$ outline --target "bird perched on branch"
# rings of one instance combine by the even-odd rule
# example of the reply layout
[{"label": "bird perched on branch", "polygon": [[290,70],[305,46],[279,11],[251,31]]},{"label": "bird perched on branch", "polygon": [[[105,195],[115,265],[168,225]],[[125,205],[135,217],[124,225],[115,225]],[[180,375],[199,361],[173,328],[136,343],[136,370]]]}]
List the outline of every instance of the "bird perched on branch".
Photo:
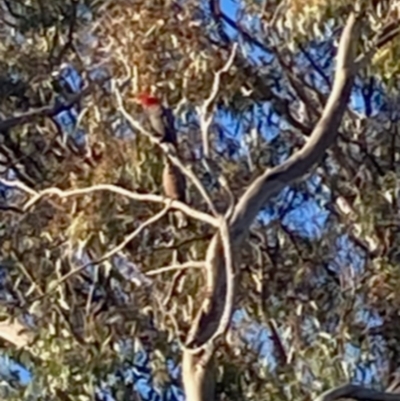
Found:
[{"label": "bird perched on branch", "polygon": [[[173,114],[170,109],[163,106],[160,99],[147,93],[142,93],[137,98],[143,109],[152,131],[161,143],[167,143],[171,144],[178,150],[177,134],[175,128],[175,123]],[[173,164],[166,158],[162,178],[162,185],[165,196],[173,200],[177,200],[181,202],[186,202],[186,180],[184,175],[178,167]],[[173,214],[176,216],[178,227],[183,227],[187,223],[185,215],[181,211],[177,211]]]},{"label": "bird perched on branch", "polygon": [[163,106],[160,99],[147,93],[141,93],[137,98],[142,107],[153,132],[160,140],[160,142],[173,144],[176,148],[177,144],[177,136],[174,124],[175,123],[173,114],[171,110]]}]

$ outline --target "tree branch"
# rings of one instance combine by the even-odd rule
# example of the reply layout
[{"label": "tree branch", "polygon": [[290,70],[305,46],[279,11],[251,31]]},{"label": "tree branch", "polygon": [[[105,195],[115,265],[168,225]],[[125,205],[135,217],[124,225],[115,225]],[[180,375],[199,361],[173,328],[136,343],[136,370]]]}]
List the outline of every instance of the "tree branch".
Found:
[{"label": "tree branch", "polygon": [[[352,12],[341,35],[337,57],[337,64],[332,91],[329,97],[322,115],[305,146],[281,165],[273,169],[265,171],[261,176],[254,181],[243,195],[236,206],[229,226],[232,249],[238,249],[256,216],[267,201],[287,185],[302,176],[323,157],[325,151],[334,141],[349,98],[356,71],[354,63],[355,55],[355,47],[358,43],[360,23]],[[211,241],[206,255],[207,285],[210,294],[204,301],[189,332],[189,336],[199,349],[203,345],[208,345],[207,352],[201,351],[195,356],[190,349],[183,352],[183,380],[187,397],[193,401],[210,399],[209,390],[214,386],[214,382],[210,382],[208,387],[204,380],[216,380],[207,376],[205,369],[209,369],[212,359],[211,345],[209,341],[219,329],[221,319],[224,313],[228,279],[225,263],[224,247],[221,240],[219,231]]]},{"label": "tree branch", "polygon": [[55,291],[58,287],[60,285],[74,275],[77,274],[87,268],[87,267],[97,265],[105,261],[113,256],[123,249],[131,241],[138,235],[147,227],[153,224],[159,220],[167,214],[169,210],[169,205],[166,205],[160,212],[154,215],[150,218],[144,222],[135,230],[127,236],[126,236],[124,240],[107,252],[104,255],[97,259],[86,263],[76,268],[71,270],[63,276],[54,284],[50,290],[36,298],[33,302],[40,300],[48,296]]},{"label": "tree branch", "polygon": [[3,179],[0,179],[0,184],[17,188],[30,195],[32,197],[25,204],[23,208],[26,211],[41,199],[41,198],[53,195],[64,198],[79,196],[93,193],[106,191],[115,193],[126,197],[130,199],[142,202],[162,203],[166,205],[170,203],[171,208],[176,209],[195,219],[209,224],[215,227],[219,226],[218,220],[210,215],[197,210],[180,201],[172,201],[169,199],[159,195],[147,194],[139,194],[111,184],[101,184],[88,187],[69,190],[64,191],[56,187],[48,188],[38,192],[18,181],[11,181]]},{"label": "tree branch", "polygon": [[[218,323],[218,327],[209,339],[204,343],[196,346],[196,331],[189,332],[187,339],[186,351],[193,353],[196,353],[211,343],[219,336],[225,334],[229,326],[234,307],[234,298],[235,294],[234,287],[234,281],[235,277],[231,244],[229,234],[229,228],[225,217],[221,216],[220,219],[221,222],[220,229],[218,236],[221,242],[223,250],[226,279],[225,301],[221,317]],[[209,270],[213,268],[213,266],[208,266]],[[192,329],[196,327],[196,325],[192,325]],[[196,348],[192,348],[193,344]]]},{"label": "tree branch", "polygon": [[203,269],[205,266],[204,262],[194,261],[190,261],[180,264],[175,264],[163,267],[158,268],[144,273],[146,276],[153,276],[167,272],[174,271],[179,271],[196,268]]},{"label": "tree branch", "polygon": [[340,398],[350,398],[355,400],[364,401],[400,401],[400,394],[382,392],[372,389],[368,389],[358,385],[347,384],[347,385],[340,386],[329,390],[324,393],[315,399],[314,401],[332,401],[336,400]]},{"label": "tree branch", "polygon": [[304,147],[279,166],[265,172],[253,182],[238,202],[231,222],[232,240],[235,244],[240,242],[259,211],[265,203],[269,199],[290,183],[303,176],[313,166],[322,159],[326,149],[334,142],[351,91],[356,71],[354,63],[354,43],[358,43],[359,31],[359,24],[357,24],[355,15],[351,14],[343,31],[338,49],[336,70],[333,87],[321,117]]},{"label": "tree branch", "polygon": [[0,338],[12,344],[17,348],[22,348],[28,345],[32,338],[30,334],[26,332],[26,328],[16,320],[9,319],[0,322]]},{"label": "tree branch", "polygon": [[209,208],[214,215],[217,215],[217,213],[213,203],[207,191],[204,186],[192,170],[183,165],[183,164],[177,156],[176,158],[176,150],[172,147],[167,144],[160,144],[159,140],[155,139],[151,133],[144,129],[141,124],[136,121],[126,110],[124,107],[121,94],[118,88],[114,87],[114,91],[118,104],[118,108],[121,113],[131,126],[137,130],[142,134],[149,138],[152,143],[160,147],[172,163],[178,167],[184,175],[188,177],[192,181],[194,185],[198,190],[207,204]]},{"label": "tree branch", "polygon": [[[89,84],[81,91],[71,96],[68,101],[64,104],[57,104],[43,107],[27,112],[15,117],[12,117],[0,122],[0,132],[6,131],[16,126],[22,125],[33,121],[38,118],[45,117],[53,117],[64,111],[66,111],[70,109],[85,96],[90,93],[93,89],[93,84]],[[101,83],[107,80],[103,80],[98,82]]]},{"label": "tree branch", "polygon": [[215,100],[217,96],[220,87],[221,77],[224,73],[228,72],[232,65],[236,56],[237,50],[237,44],[233,44],[230,55],[228,59],[222,68],[216,72],[214,78],[211,91],[208,98],[204,102],[200,109],[200,123],[203,145],[203,153],[206,158],[210,157],[209,130],[211,124],[213,119],[213,113],[210,112],[210,108],[212,104]]}]

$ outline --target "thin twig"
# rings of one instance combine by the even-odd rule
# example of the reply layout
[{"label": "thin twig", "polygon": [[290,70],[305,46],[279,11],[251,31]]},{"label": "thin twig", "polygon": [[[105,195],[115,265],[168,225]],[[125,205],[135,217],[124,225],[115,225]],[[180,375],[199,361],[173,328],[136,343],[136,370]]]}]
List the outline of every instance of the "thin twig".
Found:
[{"label": "thin twig", "polygon": [[180,281],[185,275],[185,270],[178,270],[174,275],[168,289],[167,293],[162,302],[163,306],[166,307],[168,306],[169,302],[172,298],[176,289],[179,285]]},{"label": "thin twig", "polygon": [[200,269],[204,268],[205,266],[205,262],[193,261],[189,261],[181,264],[175,264],[163,267],[158,268],[145,273],[145,275],[149,276],[153,276],[167,272],[174,271],[184,270],[193,268]]},{"label": "thin twig", "polygon": [[221,78],[224,73],[228,72],[232,65],[234,61],[237,51],[238,45],[236,42],[232,47],[230,55],[228,59],[222,68],[216,72],[213,82],[212,88],[209,96],[204,102],[201,108],[200,117],[200,125],[203,144],[203,153],[205,157],[210,157],[209,130],[213,117],[213,113],[210,112],[210,108],[212,104],[215,100],[218,94],[220,87]]},{"label": "thin twig", "polygon": [[230,55],[223,67],[215,73],[212,87],[208,98],[204,102],[200,110],[200,125],[203,147],[203,162],[207,170],[210,172],[213,179],[217,178],[219,182],[228,194],[230,201],[234,200],[226,179],[216,172],[211,166],[209,161],[210,157],[210,151],[209,130],[213,120],[213,114],[211,111],[211,105],[215,100],[219,92],[222,74],[228,72],[233,63],[237,53],[238,44],[234,43],[231,49]]},{"label": "thin twig", "polygon": [[89,94],[93,89],[95,84],[100,85],[105,82],[110,78],[105,78],[99,80],[92,84],[92,83],[89,84],[78,93],[71,95],[65,104],[58,104],[47,106],[42,107],[19,115],[14,117],[9,118],[0,122],[0,132],[6,131],[16,126],[25,124],[33,121],[38,118],[43,117],[53,117],[64,111],[66,111],[70,109],[85,96]]},{"label": "thin twig", "polygon": [[375,36],[371,42],[371,46],[369,50],[362,54],[356,59],[355,63],[358,69],[362,69],[368,64],[375,54],[377,50],[381,48],[400,34],[400,30],[399,21],[389,24],[381,29]]},{"label": "thin twig", "polygon": [[12,205],[1,205],[0,203],[0,211],[5,211],[5,212],[9,211],[14,213],[23,214],[24,212],[23,210],[16,206]]},{"label": "thin twig", "polygon": [[12,181],[4,179],[0,179],[0,184],[10,187],[16,188],[32,196],[37,196],[38,194],[38,192],[34,190],[22,182],[21,181],[13,180]]},{"label": "thin twig", "polygon": [[137,229],[127,236],[126,236],[124,240],[101,257],[93,261],[88,262],[72,270],[60,278],[51,289],[41,296],[40,296],[35,300],[40,300],[49,295],[61,284],[67,280],[74,275],[80,272],[90,266],[94,266],[99,264],[105,261],[113,256],[123,249],[125,246],[137,236],[147,227],[159,220],[167,214],[171,206],[168,205],[158,213],[153,216],[140,225]]},{"label": "thin twig", "polygon": [[269,319],[268,321],[268,325],[270,329],[271,333],[270,337],[272,341],[275,346],[275,348],[277,355],[278,362],[281,367],[286,366],[288,359],[286,351],[279,334],[275,319]]}]

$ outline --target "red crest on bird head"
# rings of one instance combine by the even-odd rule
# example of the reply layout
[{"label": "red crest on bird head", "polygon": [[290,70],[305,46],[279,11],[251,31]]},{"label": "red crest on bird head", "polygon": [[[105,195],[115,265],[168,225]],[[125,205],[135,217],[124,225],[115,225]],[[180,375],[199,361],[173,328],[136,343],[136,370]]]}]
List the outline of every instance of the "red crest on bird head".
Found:
[{"label": "red crest on bird head", "polygon": [[150,94],[146,93],[142,93],[137,96],[137,98],[142,106],[147,106],[147,107],[161,104],[160,99]]}]

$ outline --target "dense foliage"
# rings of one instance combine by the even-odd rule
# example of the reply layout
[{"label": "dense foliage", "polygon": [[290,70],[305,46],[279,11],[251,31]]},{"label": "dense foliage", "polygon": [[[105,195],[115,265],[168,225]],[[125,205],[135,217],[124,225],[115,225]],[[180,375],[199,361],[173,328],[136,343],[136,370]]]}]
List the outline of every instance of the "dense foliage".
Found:
[{"label": "dense foliage", "polygon": [[[177,229],[162,203],[144,196],[162,193],[160,185],[165,156],[162,149],[130,124],[127,114],[141,124],[144,119],[135,99],[139,92],[152,91],[174,110],[179,128],[180,157],[207,190],[219,213],[227,209],[265,168],[277,166],[303,146],[322,113],[332,87],[337,41],[353,4],[365,10],[359,47],[360,54],[378,45],[375,57],[359,72],[336,141],[317,168],[265,204],[238,254],[235,311],[229,333],[216,352],[217,399],[275,400],[310,399],[326,389],[350,381],[384,388],[398,368],[400,351],[399,194],[400,127],[399,90],[399,7],[393,1],[303,1],[200,1],[143,0],[84,1],[1,0],[0,59],[0,227],[1,311],[5,321],[15,317],[27,327],[29,342],[3,341],[4,354],[25,367],[32,374],[28,386],[4,372],[3,394],[15,400],[104,400],[107,393],[117,400],[152,399],[179,399],[182,389],[180,375],[181,345],[207,292],[203,269],[176,265],[202,261],[215,228],[192,218],[187,227]],[[203,212],[210,212],[197,187],[191,183],[188,188],[190,206]],[[210,130],[207,158],[214,167],[211,174],[202,158],[205,130]],[[229,184],[230,196],[215,177],[215,170]]]}]

